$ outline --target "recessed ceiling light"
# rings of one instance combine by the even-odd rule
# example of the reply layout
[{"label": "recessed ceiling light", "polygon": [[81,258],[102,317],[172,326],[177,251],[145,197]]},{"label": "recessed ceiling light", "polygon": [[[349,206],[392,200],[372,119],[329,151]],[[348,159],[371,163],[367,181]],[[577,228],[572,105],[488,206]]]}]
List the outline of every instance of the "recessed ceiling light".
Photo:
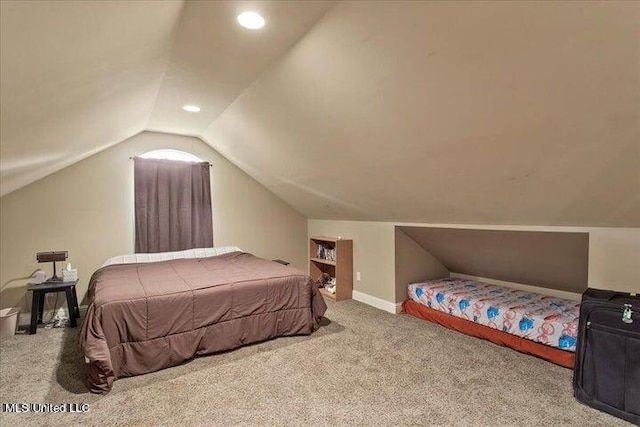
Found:
[{"label": "recessed ceiling light", "polygon": [[249,29],[257,29],[262,28],[265,24],[264,18],[257,13],[249,11],[240,14],[237,18],[238,23],[242,26]]},{"label": "recessed ceiling light", "polygon": [[186,105],[181,108],[184,110],[190,112],[200,112],[200,107],[193,105]]}]

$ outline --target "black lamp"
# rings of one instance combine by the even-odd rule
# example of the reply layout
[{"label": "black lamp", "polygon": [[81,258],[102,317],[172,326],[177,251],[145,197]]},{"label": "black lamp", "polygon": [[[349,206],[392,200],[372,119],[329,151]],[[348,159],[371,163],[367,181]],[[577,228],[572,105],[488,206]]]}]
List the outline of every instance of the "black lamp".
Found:
[{"label": "black lamp", "polygon": [[62,282],[62,278],[58,277],[56,271],[56,262],[65,261],[68,257],[68,251],[55,251],[53,252],[41,252],[37,253],[36,258],[38,263],[47,262],[53,262],[53,275],[48,281]]}]

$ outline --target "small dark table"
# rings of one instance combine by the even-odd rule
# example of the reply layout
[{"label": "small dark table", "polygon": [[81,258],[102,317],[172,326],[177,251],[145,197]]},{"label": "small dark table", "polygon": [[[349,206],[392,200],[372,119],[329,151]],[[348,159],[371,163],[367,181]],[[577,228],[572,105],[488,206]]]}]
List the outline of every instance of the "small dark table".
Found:
[{"label": "small dark table", "polygon": [[33,292],[31,319],[29,330],[29,334],[35,334],[37,329],[37,325],[42,323],[45,295],[52,292],[65,292],[69,311],[70,327],[77,327],[76,319],[80,317],[76,290],[77,280],[71,282],[46,282],[39,284],[29,284],[27,290]]}]

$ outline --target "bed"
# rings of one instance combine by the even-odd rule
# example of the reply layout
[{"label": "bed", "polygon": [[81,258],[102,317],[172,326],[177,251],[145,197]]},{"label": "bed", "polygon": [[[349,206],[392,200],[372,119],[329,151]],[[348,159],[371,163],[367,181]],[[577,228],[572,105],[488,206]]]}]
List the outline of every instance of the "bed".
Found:
[{"label": "bed", "polygon": [[93,274],[89,286],[89,304],[80,334],[80,346],[89,363],[88,386],[92,392],[104,394],[110,391],[114,381],[118,378],[148,373],[179,364],[196,356],[214,353],[281,336],[309,334],[316,330],[326,309],[325,302],[309,276],[291,267],[259,258],[233,247],[215,248],[158,254],[142,254],[112,258]]},{"label": "bed", "polygon": [[458,278],[443,278],[408,285],[408,298],[403,307],[405,312],[420,318],[434,322],[469,335],[480,337],[525,353],[531,354],[568,368],[573,368],[579,313],[579,302],[485,283],[473,280]]}]

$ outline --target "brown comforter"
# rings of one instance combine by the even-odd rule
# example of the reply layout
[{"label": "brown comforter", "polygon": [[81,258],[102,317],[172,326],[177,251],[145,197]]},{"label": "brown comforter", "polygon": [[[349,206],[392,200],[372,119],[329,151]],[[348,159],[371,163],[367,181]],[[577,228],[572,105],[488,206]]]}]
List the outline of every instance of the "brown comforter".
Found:
[{"label": "brown comforter", "polygon": [[240,252],[235,252],[208,258],[171,260],[160,262],[106,266],[96,271],[91,279],[89,290],[89,307],[81,329],[80,344],[83,352],[90,362],[88,385],[93,393],[107,393],[117,378],[147,373],[178,364],[196,356],[232,349],[246,344],[286,335],[309,334],[317,328],[326,308],[325,303],[310,277],[296,269]]}]

